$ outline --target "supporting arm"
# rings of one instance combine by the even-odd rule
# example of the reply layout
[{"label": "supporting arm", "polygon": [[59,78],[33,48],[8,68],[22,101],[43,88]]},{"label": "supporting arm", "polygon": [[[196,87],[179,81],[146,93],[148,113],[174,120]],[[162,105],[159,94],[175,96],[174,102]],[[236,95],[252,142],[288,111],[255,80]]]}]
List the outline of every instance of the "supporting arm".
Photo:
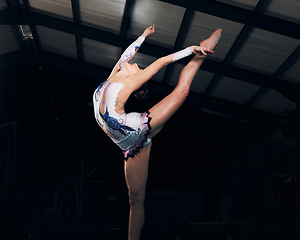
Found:
[{"label": "supporting arm", "polygon": [[143,42],[144,42],[145,38],[153,34],[154,32],[155,25],[154,25],[145,29],[142,35],[137,38],[124,52],[121,56],[121,57],[117,63],[114,67],[109,77],[109,79],[122,68],[122,66],[125,62],[129,62],[136,54]]},{"label": "supporting arm", "polygon": [[134,91],[138,89],[146,82],[152,78],[152,76],[156,74],[160,69],[169,64],[179,60],[190,55],[194,53],[195,54],[200,55],[200,51],[203,55],[206,55],[206,52],[210,52],[205,48],[197,46],[192,46],[184,49],[173,54],[168,55],[160,58],[154,62],[146,68],[140,72],[134,75],[129,77],[131,81],[127,81],[131,84],[130,88]]}]

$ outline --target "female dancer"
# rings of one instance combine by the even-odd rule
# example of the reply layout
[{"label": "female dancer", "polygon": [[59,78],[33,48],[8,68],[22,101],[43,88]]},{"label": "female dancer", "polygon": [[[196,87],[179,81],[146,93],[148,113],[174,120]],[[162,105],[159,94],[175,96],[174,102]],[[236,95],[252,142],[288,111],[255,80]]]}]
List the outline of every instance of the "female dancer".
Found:
[{"label": "female dancer", "polygon": [[[142,35],[125,50],[120,59],[113,69],[108,79],[99,86],[94,93],[93,98],[95,117],[99,125],[106,134],[123,150],[125,161],[124,171],[129,193],[130,212],[129,217],[129,225],[128,240],[138,240],[144,223],[144,203],[146,184],[148,173],[148,164],[151,146],[151,140],[162,128],[167,121],[180,107],[189,93],[190,86],[195,75],[208,53],[214,53],[213,49],[221,38],[221,28],[216,31],[206,40],[201,42],[199,46],[192,46],[170,55],[160,58],[142,71],[136,64],[128,63],[135,55],[145,38],[153,34],[155,29],[155,24],[145,29]],[[159,70],[166,65],[192,54],[195,54],[194,58],[185,66],[180,75],[178,84],[172,92],[148,111],[144,113],[125,113],[124,107],[127,100],[132,93],[137,90],[145,83]]]}]

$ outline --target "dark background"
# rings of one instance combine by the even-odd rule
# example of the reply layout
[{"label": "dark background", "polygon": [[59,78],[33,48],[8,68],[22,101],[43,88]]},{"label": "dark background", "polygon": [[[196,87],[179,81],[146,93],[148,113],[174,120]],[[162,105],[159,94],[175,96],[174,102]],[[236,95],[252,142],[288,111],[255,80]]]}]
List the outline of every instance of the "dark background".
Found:
[{"label": "dark background", "polygon": [[[126,186],[123,171],[123,159],[122,152],[98,127],[93,115],[92,98],[93,91],[109,74],[108,69],[99,69],[99,76],[94,78],[81,75],[74,71],[39,64],[31,53],[25,51],[7,55],[1,58],[0,80],[0,153],[1,228],[1,239],[126,239],[129,207]],[[295,115],[293,113],[273,119],[261,118],[260,123],[254,125],[220,117],[201,112],[189,99],[171,119],[159,135],[153,139],[146,199],[146,221],[142,239],[182,239],[299,239],[299,182],[297,178],[299,155],[297,151]],[[149,82],[150,98],[145,101],[129,100],[126,111],[143,111],[148,109],[170,91],[169,87]]]}]

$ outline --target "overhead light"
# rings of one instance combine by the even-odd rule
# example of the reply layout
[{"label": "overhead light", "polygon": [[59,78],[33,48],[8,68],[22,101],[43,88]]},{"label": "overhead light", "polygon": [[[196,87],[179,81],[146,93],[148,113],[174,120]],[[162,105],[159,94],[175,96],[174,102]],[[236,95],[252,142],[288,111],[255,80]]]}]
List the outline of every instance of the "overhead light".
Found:
[{"label": "overhead light", "polygon": [[18,25],[19,30],[23,40],[33,39],[33,36],[29,25]]}]

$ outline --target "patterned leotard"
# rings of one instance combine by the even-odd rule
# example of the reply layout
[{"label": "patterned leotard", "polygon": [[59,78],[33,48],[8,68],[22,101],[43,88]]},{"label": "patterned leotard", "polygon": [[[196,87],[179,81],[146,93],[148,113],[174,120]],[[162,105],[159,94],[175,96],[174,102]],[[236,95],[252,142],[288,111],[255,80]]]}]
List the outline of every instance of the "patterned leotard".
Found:
[{"label": "patterned leotard", "polygon": [[[151,129],[150,124],[151,119],[148,112],[144,113],[132,113],[126,114],[125,111],[120,114],[115,111],[115,103],[119,92],[123,87],[123,83],[108,82],[108,84],[106,79],[95,91],[93,97],[94,108],[94,112],[96,120],[100,126],[106,133],[123,151],[124,156],[126,161],[130,157],[134,157],[136,153],[137,153],[145,146],[150,143],[151,139],[148,139],[147,136],[150,132]],[[101,112],[100,108],[102,105],[106,112]]]}]

